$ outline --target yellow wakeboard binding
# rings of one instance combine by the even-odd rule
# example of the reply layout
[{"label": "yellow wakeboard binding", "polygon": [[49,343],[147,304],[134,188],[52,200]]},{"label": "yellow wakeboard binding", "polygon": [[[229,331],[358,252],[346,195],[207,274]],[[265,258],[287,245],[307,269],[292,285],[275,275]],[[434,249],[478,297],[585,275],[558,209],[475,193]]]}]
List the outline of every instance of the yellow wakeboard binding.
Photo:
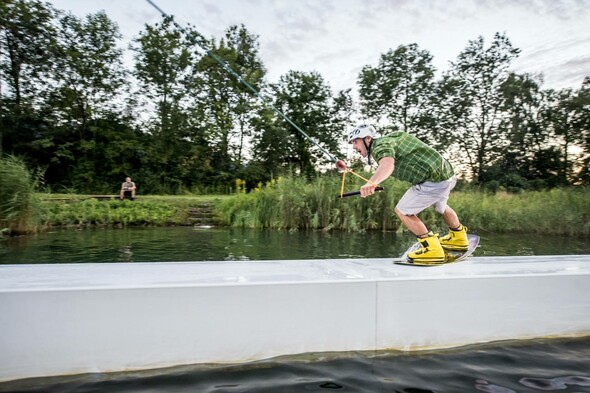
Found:
[{"label": "yellow wakeboard binding", "polygon": [[420,244],[420,249],[409,253],[407,257],[413,262],[417,262],[423,264],[440,264],[445,262],[445,254],[437,235],[429,232],[427,237],[417,239]]},{"label": "yellow wakeboard binding", "polygon": [[443,248],[447,250],[460,251],[467,251],[469,243],[467,235],[467,229],[465,226],[461,226],[459,230],[455,231],[456,230],[449,229],[449,234],[441,238],[440,239],[440,243]]}]

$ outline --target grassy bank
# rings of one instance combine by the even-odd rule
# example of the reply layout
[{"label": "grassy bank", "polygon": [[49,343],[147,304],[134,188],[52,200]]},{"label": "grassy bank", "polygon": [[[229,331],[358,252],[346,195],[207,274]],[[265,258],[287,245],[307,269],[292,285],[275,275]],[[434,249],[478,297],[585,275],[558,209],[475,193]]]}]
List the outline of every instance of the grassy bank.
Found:
[{"label": "grassy bank", "polygon": [[[229,225],[241,227],[286,229],[299,228],[351,230],[355,231],[372,229],[404,231],[393,211],[396,203],[409,185],[391,179],[384,183],[385,190],[369,198],[352,197],[341,199],[337,198],[340,192],[340,178],[321,178],[309,184],[300,179],[289,178],[272,182],[249,193],[241,193],[219,203],[220,214]],[[476,190],[453,191],[449,204],[458,212],[462,222],[473,230],[495,232],[525,232],[564,235],[590,236],[590,201],[587,188],[570,188],[542,191],[527,191],[516,194],[501,192],[492,194]],[[446,228],[440,216],[431,208],[419,215],[431,230],[444,232]],[[355,180],[347,182],[347,191],[358,189],[361,183]]]},{"label": "grassy bank", "polygon": [[42,220],[42,226],[47,227],[63,226],[72,227],[99,226],[126,226],[130,225],[149,226],[185,225],[191,208],[207,205],[215,205],[224,196],[139,196],[135,201],[125,200],[121,201],[116,199],[108,200],[98,200],[84,195],[54,194],[46,194],[39,196]]}]

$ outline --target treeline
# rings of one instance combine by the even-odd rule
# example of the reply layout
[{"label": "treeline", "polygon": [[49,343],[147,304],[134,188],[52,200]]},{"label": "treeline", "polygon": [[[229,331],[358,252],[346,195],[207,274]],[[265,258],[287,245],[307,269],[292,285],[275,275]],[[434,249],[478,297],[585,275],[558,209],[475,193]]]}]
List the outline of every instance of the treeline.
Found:
[{"label": "treeline", "polygon": [[[10,0],[0,3],[0,143],[1,153],[23,157],[29,167],[44,170],[44,184],[49,190],[88,193],[114,193],[125,176],[133,176],[142,193],[223,192],[232,188],[238,178],[246,181],[249,189],[287,172],[314,178],[330,159],[200,48],[205,46],[265,97],[266,101],[286,115],[326,150],[338,157],[344,157],[344,132],[360,115],[380,125],[380,131],[405,130],[440,148],[462,171],[466,180],[491,188],[534,189],[590,182],[590,76],[576,89],[542,89],[542,76],[513,73],[510,66],[521,50],[513,47],[508,37],[497,33],[488,44],[481,37],[469,42],[441,77],[437,77],[430,53],[411,43],[383,52],[376,66],[364,66],[357,79],[358,99],[352,96],[351,89],[333,92],[328,82],[317,72],[290,71],[273,83],[267,80],[257,38],[243,26],[229,26],[221,38],[204,38],[193,26],[179,27],[171,17],[143,28],[125,50],[117,25],[102,12],[79,18],[37,0]],[[131,66],[122,60],[129,53],[134,58]]]}]

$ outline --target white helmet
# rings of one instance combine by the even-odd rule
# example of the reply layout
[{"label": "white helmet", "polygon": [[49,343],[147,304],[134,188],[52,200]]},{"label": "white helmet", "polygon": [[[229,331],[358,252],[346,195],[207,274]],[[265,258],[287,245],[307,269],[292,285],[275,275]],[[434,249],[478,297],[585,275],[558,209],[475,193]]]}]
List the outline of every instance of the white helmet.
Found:
[{"label": "white helmet", "polygon": [[348,135],[348,143],[350,144],[354,140],[359,138],[363,138],[369,136],[373,138],[377,138],[377,134],[375,129],[372,125],[368,124],[360,124],[355,127]]}]

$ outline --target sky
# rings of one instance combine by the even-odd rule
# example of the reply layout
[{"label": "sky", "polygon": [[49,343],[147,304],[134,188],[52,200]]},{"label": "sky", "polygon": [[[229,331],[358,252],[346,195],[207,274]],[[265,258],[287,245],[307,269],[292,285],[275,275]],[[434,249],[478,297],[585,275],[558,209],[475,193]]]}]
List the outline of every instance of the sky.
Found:
[{"label": "sky", "polygon": [[[167,13],[175,16],[175,20],[183,26],[190,24],[206,37],[221,38],[228,26],[244,24],[248,31],[259,36],[261,58],[268,71],[268,81],[273,83],[290,70],[320,73],[334,92],[349,88],[356,89],[358,75],[364,66],[376,66],[381,55],[401,45],[416,43],[420,49],[430,52],[438,75],[449,69],[449,62],[454,61],[470,41],[482,36],[488,46],[496,32],[505,33],[515,47],[521,50],[519,58],[513,62],[513,70],[519,73],[543,74],[543,88],[579,88],[585,76],[590,76],[590,0],[234,0],[151,0]],[[48,0],[55,8],[81,16],[104,10],[109,18],[117,23],[123,36],[123,48],[145,28],[145,24],[154,24],[161,20],[159,12],[146,0]],[[127,53],[126,61],[131,61],[131,54]]]}]

